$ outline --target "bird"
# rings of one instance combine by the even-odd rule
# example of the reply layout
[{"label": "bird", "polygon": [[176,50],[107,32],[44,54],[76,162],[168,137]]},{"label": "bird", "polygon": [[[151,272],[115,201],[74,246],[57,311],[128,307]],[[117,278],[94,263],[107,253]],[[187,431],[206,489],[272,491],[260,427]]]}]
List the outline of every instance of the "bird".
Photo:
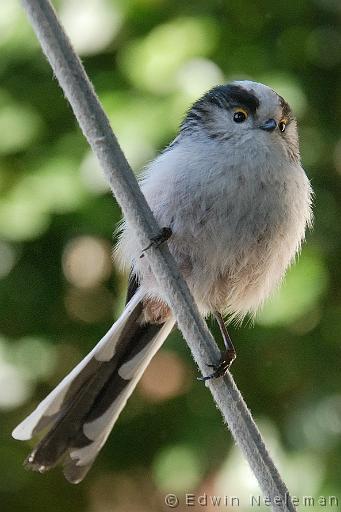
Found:
[{"label": "bird", "polygon": [[[242,322],[245,317],[253,318],[264,302],[279,286],[287,270],[299,253],[308,228],[312,225],[313,190],[301,163],[296,119],[288,103],[270,87],[254,81],[243,80],[215,86],[195,102],[186,113],[175,138],[141,173],[139,181],[143,193],[161,229],[159,236],[151,240],[151,244],[167,243],[203,317],[215,315],[223,336],[227,351],[204,379],[219,378],[226,373],[236,354],[225,323]],[[40,439],[23,464],[29,469],[43,473],[58,465],[62,465],[65,478],[72,483],[78,483],[85,477],[107,439],[118,417],[149,363],[175,326],[175,320],[163,291],[159,286],[129,223],[123,220],[115,255],[120,265],[130,273],[126,305],[121,315],[90,353],[83,359],[12,433],[15,439],[28,440],[39,435]]]}]

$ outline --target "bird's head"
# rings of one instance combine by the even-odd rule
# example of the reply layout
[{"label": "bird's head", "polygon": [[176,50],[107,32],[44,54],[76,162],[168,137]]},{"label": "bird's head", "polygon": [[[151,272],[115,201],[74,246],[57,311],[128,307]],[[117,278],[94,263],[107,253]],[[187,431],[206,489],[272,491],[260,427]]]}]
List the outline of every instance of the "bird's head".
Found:
[{"label": "bird's head", "polygon": [[199,136],[202,141],[203,136],[210,140],[214,140],[219,143],[244,149],[251,146],[254,151],[258,147],[276,149],[276,153],[283,152],[289,159],[299,161],[299,148],[296,121],[289,105],[281,96],[268,86],[253,81],[235,81],[230,84],[217,86],[210,90],[191,107],[181,126],[181,133],[185,135]]}]

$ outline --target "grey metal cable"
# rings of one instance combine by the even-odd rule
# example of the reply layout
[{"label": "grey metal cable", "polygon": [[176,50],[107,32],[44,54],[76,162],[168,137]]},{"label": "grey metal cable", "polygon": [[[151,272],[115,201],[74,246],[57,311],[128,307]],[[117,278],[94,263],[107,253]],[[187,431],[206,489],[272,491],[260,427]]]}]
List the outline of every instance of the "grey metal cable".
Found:
[{"label": "grey metal cable", "polygon": [[[94,90],[57,17],[53,8],[48,0],[21,0],[33,28],[83,132],[100,163],[113,192],[127,220],[135,230],[137,243],[145,248],[160,229],[139,187],[135,177],[112,131],[107,118],[98,100]],[[295,512],[295,508],[285,485],[265,446],[260,433],[230,373],[223,377],[211,380],[206,382],[237,444],[241,449],[258,481],[264,495],[271,501],[273,511],[279,512]],[[192,354],[202,373],[206,373],[208,361],[218,362],[220,354],[213,338],[199,312],[185,282],[177,269],[176,264],[165,244],[159,248],[151,248],[145,255],[159,284],[165,292],[179,327],[191,350]]]}]

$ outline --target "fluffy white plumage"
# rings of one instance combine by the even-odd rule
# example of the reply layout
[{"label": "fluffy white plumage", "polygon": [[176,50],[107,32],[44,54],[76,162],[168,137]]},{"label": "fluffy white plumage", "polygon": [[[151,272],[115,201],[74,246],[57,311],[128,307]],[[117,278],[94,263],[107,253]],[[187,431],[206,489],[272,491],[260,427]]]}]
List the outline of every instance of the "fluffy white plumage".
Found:
[{"label": "fluffy white plumage", "polygon": [[[168,244],[180,267],[203,314],[219,310],[232,317],[242,318],[248,313],[254,314],[277,286],[300,248],[307,227],[311,222],[311,186],[299,160],[296,120],[291,119],[284,134],[276,129],[272,133],[258,128],[267,120],[273,118],[278,122],[283,118],[282,100],[270,87],[254,82],[233,82],[258,98],[259,106],[255,115],[250,115],[244,123],[238,124],[232,118],[231,111],[208,104],[209,114],[203,113],[203,106],[198,110],[202,118],[195,129],[184,129],[173,144],[147,167],[140,182],[142,190],[160,226],[170,226],[173,232]],[[163,298],[145,260],[141,259],[129,226],[125,224],[117,252],[121,263],[128,267],[132,266],[141,279],[141,288],[147,296]],[[221,135],[211,137],[211,133]]]}]

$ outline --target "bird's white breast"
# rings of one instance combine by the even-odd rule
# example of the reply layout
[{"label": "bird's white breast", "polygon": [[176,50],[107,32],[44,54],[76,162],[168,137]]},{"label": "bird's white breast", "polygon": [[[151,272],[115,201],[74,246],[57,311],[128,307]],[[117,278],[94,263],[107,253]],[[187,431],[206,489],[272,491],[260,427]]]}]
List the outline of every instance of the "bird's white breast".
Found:
[{"label": "bird's white breast", "polygon": [[[243,316],[248,312],[254,312],[277,285],[298,249],[304,236],[306,226],[310,221],[310,184],[300,164],[281,159],[281,154],[270,153],[268,148],[253,147],[252,142],[243,148],[235,147],[226,154],[220,145],[214,143],[204,144],[198,140],[197,144],[181,142],[158,157],[147,170],[141,183],[143,191],[160,225],[171,227],[173,232],[169,245],[202,311],[206,313],[215,309],[223,310],[233,316]],[[142,282],[150,295],[161,295],[144,261],[139,258],[131,235],[127,226],[120,242],[121,259],[129,259],[142,277]]]}]

